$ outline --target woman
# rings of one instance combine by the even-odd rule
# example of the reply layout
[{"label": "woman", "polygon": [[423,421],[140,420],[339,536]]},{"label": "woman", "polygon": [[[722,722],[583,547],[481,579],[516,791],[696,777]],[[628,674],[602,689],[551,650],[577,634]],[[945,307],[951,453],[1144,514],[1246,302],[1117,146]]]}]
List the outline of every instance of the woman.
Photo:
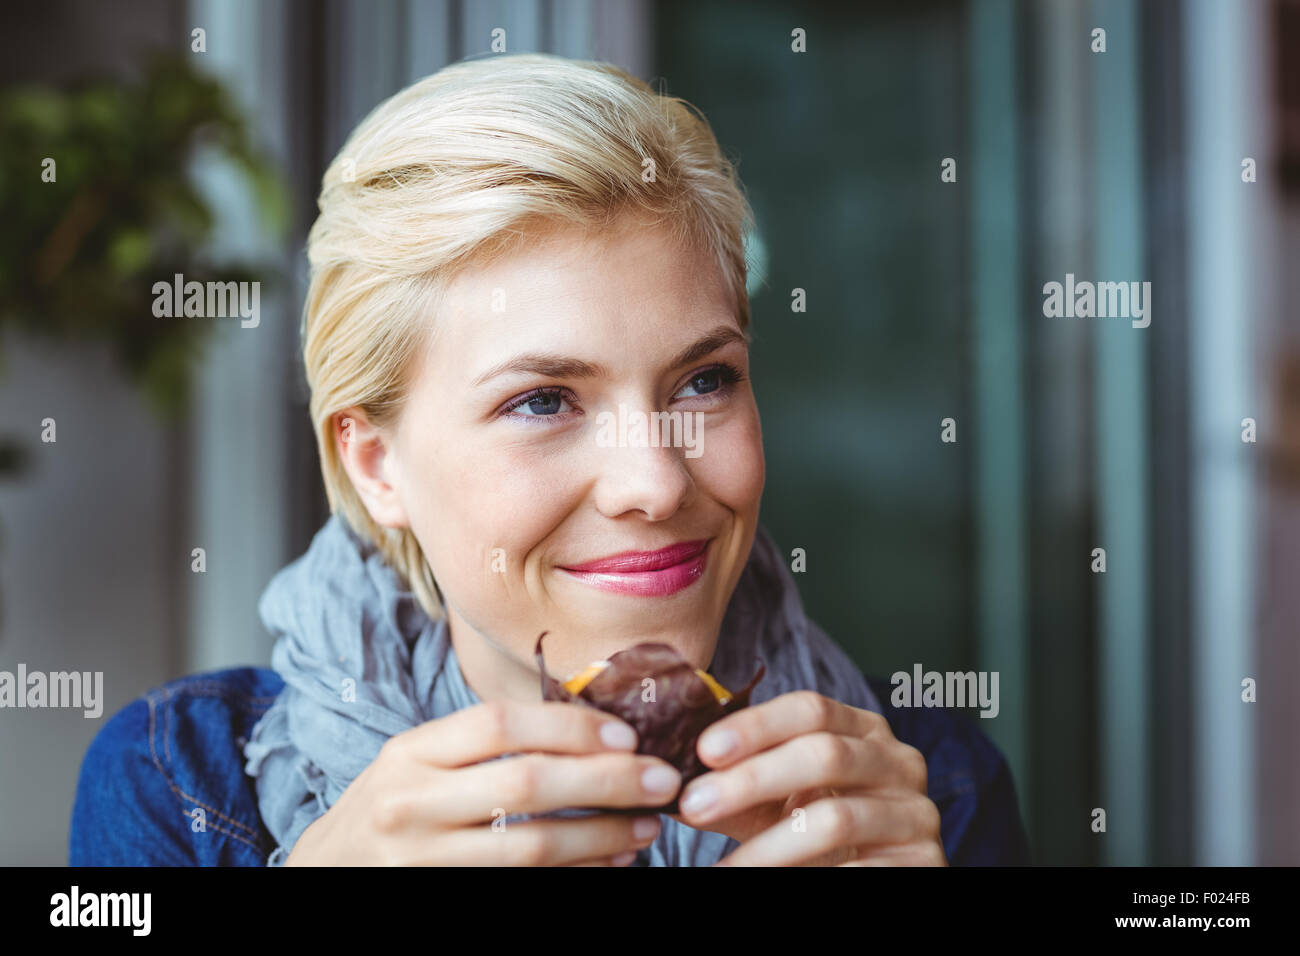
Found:
[{"label": "woman", "polygon": [[[304,356],[331,517],[305,555],[275,576],[260,603],[282,689],[262,676],[191,677],[151,695],[93,747],[82,776],[117,767],[147,737],[157,802],[202,813],[204,839],[172,829],[153,842],[192,862],[263,862],[274,864],[848,865],[1028,862],[1010,777],[996,749],[970,724],[943,714],[883,716],[882,694],[805,615],[785,559],[757,522],[765,474],[760,422],[750,378],[743,242],[748,206],[705,120],[614,67],[530,54],[457,63],[390,98],[360,124],[327,172],[308,249],[312,273],[303,322]],[[564,677],[641,641],[665,642],[730,688],[745,685],[759,659],[767,669],[749,707],[722,719],[701,736],[698,754],[710,771],[687,785],[666,761],[636,754],[632,727],[595,709],[541,700],[533,646],[545,630],[547,671]],[[185,723],[242,737],[242,778],[204,766],[166,726]],[[125,851],[91,843],[98,799],[79,795],[73,834],[73,862],[120,861]],[[627,431],[630,418],[676,412],[665,431]],[[664,804],[681,789],[679,814],[601,812]],[[216,709],[197,717],[179,703],[193,697]]]}]

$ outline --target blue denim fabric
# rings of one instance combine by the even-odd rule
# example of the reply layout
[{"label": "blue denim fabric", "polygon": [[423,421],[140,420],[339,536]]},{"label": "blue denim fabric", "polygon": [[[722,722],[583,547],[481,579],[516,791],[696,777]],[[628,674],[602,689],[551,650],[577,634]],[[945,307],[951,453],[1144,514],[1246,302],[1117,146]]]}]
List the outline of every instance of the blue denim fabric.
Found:
[{"label": "blue denim fabric", "polygon": [[[261,822],[252,780],[243,773],[243,744],[252,728],[284,686],[280,676],[268,669],[241,668],[186,676],[149,692],[114,715],[97,734],[82,764],[71,821],[68,862],[75,866],[265,865],[276,844]],[[868,678],[897,739],[919,748],[927,758],[929,795],[941,812],[941,836],[950,865],[1028,865],[1032,860],[1019,813],[1015,787],[1005,760],[970,716],[938,708],[895,709],[889,702],[890,684]]]},{"label": "blue denim fabric", "polygon": [[275,844],[262,826],[251,779],[243,773],[243,740],[283,687],[282,679],[272,670],[244,668],[187,676],[150,691],[114,715],[97,734],[83,760],[73,808],[69,841],[69,861],[72,866],[191,865],[263,866]]}]

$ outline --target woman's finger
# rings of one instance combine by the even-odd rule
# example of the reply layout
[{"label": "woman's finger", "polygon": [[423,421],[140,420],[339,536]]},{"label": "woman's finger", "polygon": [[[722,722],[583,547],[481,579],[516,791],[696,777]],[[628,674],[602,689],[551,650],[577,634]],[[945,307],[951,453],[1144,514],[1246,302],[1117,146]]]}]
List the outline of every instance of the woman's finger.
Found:
[{"label": "woman's finger", "polygon": [[907,780],[903,771],[891,764],[884,742],[877,738],[856,738],[828,732],[816,732],[795,738],[724,769],[707,773],[695,779],[684,789],[679,806],[680,814],[690,826],[704,825],[768,802],[783,802],[793,793],[820,788],[870,789],[897,784],[902,788]]},{"label": "woman's finger", "polygon": [[793,737],[821,731],[862,738],[889,727],[880,714],[846,705],[811,691],[798,691],[781,695],[761,704],[743,709],[714,722],[700,738],[696,749],[701,759],[709,768],[718,769],[775,746]]},{"label": "woman's finger", "polygon": [[[447,832],[436,837],[437,845],[429,849],[436,852],[437,865],[458,866],[552,866],[585,864],[596,865],[627,865],[613,863],[614,856],[646,847],[656,839],[660,822],[657,817],[636,817],[601,814],[583,818],[530,820],[511,824],[495,830],[491,826],[470,827]],[[651,820],[653,825],[637,825]]]},{"label": "woman's finger", "polygon": [[879,845],[895,845],[927,840],[937,833],[937,809],[929,800],[919,797],[913,799],[856,795],[821,799],[805,808],[797,808],[793,815],[747,841],[718,865],[732,866],[781,866],[796,865],[843,847],[866,844]]},{"label": "woman's finger", "polygon": [[430,721],[389,738],[383,749],[432,766],[450,768],[471,765],[510,753],[543,752],[578,754],[636,750],[636,731],[622,720],[592,708],[567,702],[526,702],[510,700],[495,700],[459,710],[445,717]]},{"label": "woman's finger", "polygon": [[948,866],[947,859],[941,844],[937,842],[931,842],[902,846],[874,846],[866,845],[855,848],[854,858],[836,865],[845,867],[868,866]]},{"label": "woman's finger", "polygon": [[423,788],[406,788],[403,796],[392,798],[403,802],[409,817],[403,824],[416,822],[439,827],[470,826],[517,814],[541,814],[569,808],[651,808],[665,804],[680,787],[681,773],[661,759],[643,755],[612,753],[582,756],[565,756],[549,754],[523,754],[451,771],[432,771],[436,774],[455,774],[455,786],[439,785],[437,801],[425,800]]}]

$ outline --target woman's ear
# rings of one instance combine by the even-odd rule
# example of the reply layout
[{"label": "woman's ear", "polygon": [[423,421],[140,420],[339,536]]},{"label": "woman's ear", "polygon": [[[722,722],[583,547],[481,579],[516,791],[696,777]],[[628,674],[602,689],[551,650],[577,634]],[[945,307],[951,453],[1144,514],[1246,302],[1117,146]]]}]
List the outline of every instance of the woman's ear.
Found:
[{"label": "woman's ear", "polygon": [[337,413],[330,419],[340,459],[354,486],[372,518],[380,525],[393,528],[409,528],[409,521],[396,480],[396,461],[391,444],[391,439],[372,424],[360,408],[352,407]]}]

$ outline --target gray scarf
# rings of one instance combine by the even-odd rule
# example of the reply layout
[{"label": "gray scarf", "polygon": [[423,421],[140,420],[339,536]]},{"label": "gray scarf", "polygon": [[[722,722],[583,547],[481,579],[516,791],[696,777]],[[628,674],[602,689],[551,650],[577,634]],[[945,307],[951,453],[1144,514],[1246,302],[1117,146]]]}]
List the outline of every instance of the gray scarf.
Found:
[{"label": "gray scarf", "polygon": [[[463,679],[444,619],[434,622],[378,552],[335,513],[316,534],[307,552],[276,574],[261,597],[258,612],[275,642],[271,663],[287,685],[254,728],[245,747],[246,771],[255,781],[261,817],[278,844],[267,865],[282,865],[302,831],[334,804],[347,786],[373,761],[388,737],[482,701]],[[810,689],[853,706],[880,712],[881,706],[854,662],[806,616],[792,574],[770,536],[759,527],[749,558],[726,611],[710,672],[725,686],[743,686],[754,675],[756,657],[767,667],[751,698],[752,705],[796,689]],[[697,830],[662,815],[662,833],[638,862],[654,866],[706,866],[716,862],[738,845],[723,834]]]}]

